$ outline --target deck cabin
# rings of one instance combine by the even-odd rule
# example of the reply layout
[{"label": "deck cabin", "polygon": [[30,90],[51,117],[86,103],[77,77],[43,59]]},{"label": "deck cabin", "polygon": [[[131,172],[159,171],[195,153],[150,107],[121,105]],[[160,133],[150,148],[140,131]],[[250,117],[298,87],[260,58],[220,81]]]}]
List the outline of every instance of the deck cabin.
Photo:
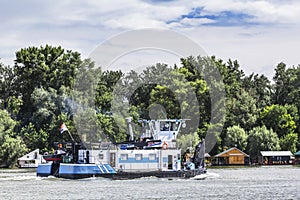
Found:
[{"label": "deck cabin", "polygon": [[291,164],[292,162],[292,156],[293,154],[289,151],[261,151],[260,163],[262,164],[269,165],[276,165]]},{"label": "deck cabin", "polygon": [[233,147],[220,153],[214,156],[213,165],[248,165],[249,163],[249,155],[248,155],[239,149],[235,147]]},{"label": "deck cabin", "polygon": [[161,148],[141,149],[123,149],[111,143],[106,146],[100,145],[97,149],[95,145],[93,149],[83,149],[78,151],[78,159],[79,163],[94,163],[109,164],[118,171],[130,172],[135,171],[143,172],[159,170],[160,171],[177,170],[181,170],[181,150],[176,148],[169,148],[165,149]]},{"label": "deck cabin", "polygon": [[173,170],[180,170],[181,168],[180,153],[180,149],[168,149],[164,150],[160,149],[150,149],[148,150],[116,150],[104,151],[98,154],[100,158],[99,161],[104,163],[108,163],[117,170],[122,171],[130,172],[131,171],[153,171],[158,170],[162,171]]}]

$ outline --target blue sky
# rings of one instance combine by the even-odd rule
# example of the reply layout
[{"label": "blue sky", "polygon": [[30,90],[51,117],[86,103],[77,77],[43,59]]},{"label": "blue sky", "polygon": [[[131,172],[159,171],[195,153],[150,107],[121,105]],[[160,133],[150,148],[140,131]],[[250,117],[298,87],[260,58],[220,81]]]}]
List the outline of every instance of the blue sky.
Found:
[{"label": "blue sky", "polygon": [[[2,63],[12,65],[15,52],[21,48],[31,46],[38,46],[47,44],[54,45],[60,45],[64,48],[81,52],[83,57],[88,57],[93,50],[104,41],[121,32],[143,28],[158,28],[174,30],[188,37],[196,42],[210,55],[215,55],[219,58],[226,60],[230,58],[238,60],[243,70],[248,74],[252,72],[265,74],[269,77],[273,77],[275,65],[282,61],[290,66],[300,64],[299,48],[300,40],[300,2],[295,0],[248,1],[244,0],[184,0],[116,0],[112,1],[106,0],[93,0],[61,1],[55,2],[48,0],[39,1],[31,0],[22,1],[10,0],[3,0],[0,4],[0,17],[1,21],[0,32],[0,57]],[[165,62],[163,58],[157,58],[157,62]]]}]

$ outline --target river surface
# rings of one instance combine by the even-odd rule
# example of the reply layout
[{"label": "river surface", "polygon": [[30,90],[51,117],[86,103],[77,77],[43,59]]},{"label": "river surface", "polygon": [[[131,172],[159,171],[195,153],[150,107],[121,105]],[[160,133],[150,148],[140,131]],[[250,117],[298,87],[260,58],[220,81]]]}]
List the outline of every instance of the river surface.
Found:
[{"label": "river surface", "polygon": [[70,180],[51,177],[44,178],[36,177],[35,170],[14,169],[16,170],[0,170],[0,199],[99,199],[107,199],[111,200],[118,199],[183,199],[296,199],[300,200],[300,167],[290,166],[264,166],[260,167],[221,168],[208,168],[208,177],[204,180],[163,179],[155,178],[144,178],[132,180],[113,180],[102,178],[92,178],[77,180]]}]

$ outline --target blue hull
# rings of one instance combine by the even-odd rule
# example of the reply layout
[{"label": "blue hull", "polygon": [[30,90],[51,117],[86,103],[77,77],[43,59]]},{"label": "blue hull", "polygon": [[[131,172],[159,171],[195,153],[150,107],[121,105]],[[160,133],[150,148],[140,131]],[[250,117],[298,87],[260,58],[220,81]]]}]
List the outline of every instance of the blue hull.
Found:
[{"label": "blue hull", "polygon": [[39,164],[37,168],[37,176],[42,176],[42,177],[46,176],[50,176],[51,175],[51,171],[52,163],[45,163],[43,164]]},{"label": "blue hull", "polygon": [[45,177],[50,176],[54,176],[64,178],[72,178],[70,179],[85,178],[98,176],[107,177],[112,177],[117,172],[108,164],[72,164],[62,163],[58,164],[54,163],[46,163],[42,164],[39,164],[37,170],[37,176]]}]

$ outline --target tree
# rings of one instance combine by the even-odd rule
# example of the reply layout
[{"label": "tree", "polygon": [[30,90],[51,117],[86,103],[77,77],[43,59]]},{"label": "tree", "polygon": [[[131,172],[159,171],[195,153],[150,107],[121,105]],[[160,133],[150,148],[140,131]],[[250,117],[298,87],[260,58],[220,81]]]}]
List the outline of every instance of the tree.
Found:
[{"label": "tree", "polygon": [[17,123],[17,122],[10,117],[9,113],[5,110],[0,110],[0,133],[2,137],[2,141],[3,140],[4,136],[8,135],[6,136],[14,137],[15,135],[14,129]]},{"label": "tree", "polygon": [[97,86],[96,93],[96,103],[95,101],[98,111],[101,113],[107,113],[111,112],[111,102],[113,98],[113,94],[115,86],[120,79],[121,79],[124,74],[119,70],[120,71],[106,71],[100,74],[99,72],[99,76],[100,76]]},{"label": "tree", "polygon": [[29,123],[29,124],[23,127],[20,134],[23,136],[23,140],[29,149],[32,151],[38,148],[42,151],[47,151],[48,143],[48,134],[44,131],[41,128],[39,132],[38,132],[32,123]]},{"label": "tree", "polygon": [[274,104],[285,105],[283,104],[289,103],[288,94],[290,93],[291,89],[290,81],[292,72],[292,70],[288,70],[285,63],[280,63],[276,66],[275,70],[275,74],[273,78],[274,82],[275,82],[274,89],[275,89],[273,99]]},{"label": "tree", "polygon": [[[225,92],[228,89],[223,77],[229,74],[226,73],[231,70],[231,67],[235,68],[238,67],[236,62],[233,67],[230,63],[228,69],[222,60],[216,60],[215,57],[203,57],[199,56],[195,58],[196,57],[190,57],[181,59],[182,66],[179,70],[185,77],[185,79],[189,81],[194,90],[196,97],[198,101],[199,119],[198,132],[201,136],[206,135],[206,143],[209,150],[213,149],[212,151],[213,153],[218,152],[221,147],[219,146],[215,146],[216,142],[219,145],[221,141],[220,134],[222,131],[223,124],[225,120]],[[237,77],[241,74],[237,72]]]},{"label": "tree", "polygon": [[248,136],[244,130],[244,129],[239,126],[231,126],[233,127],[228,127],[226,131],[227,132],[226,136],[224,140],[224,145],[230,148],[231,147],[235,146],[243,151],[246,149],[247,145],[247,140]]},{"label": "tree", "polygon": [[[157,116],[156,108],[162,108],[165,112],[163,117],[170,118],[183,118],[192,119],[187,122],[187,127],[194,130],[188,132],[193,132],[197,130],[198,124],[192,123],[195,118],[199,118],[199,105],[197,105],[197,98],[193,86],[186,80],[184,76],[178,69],[174,69],[164,64],[155,64],[157,65],[147,67],[140,75],[135,72],[131,72],[120,81],[118,83],[114,89],[113,108],[113,114],[125,117],[134,114],[134,117],[138,117],[138,119],[134,118],[134,122],[140,119],[150,119],[151,115],[153,117]],[[191,123],[195,126],[190,126]]]},{"label": "tree", "polygon": [[0,154],[0,159],[2,162],[2,166],[11,168],[15,166],[17,163],[17,159],[25,154],[27,151],[26,145],[23,142],[21,138],[17,136],[18,137],[12,138],[14,137],[5,136],[4,142],[3,143],[0,148],[1,149]]},{"label": "tree", "polygon": [[3,109],[8,111],[15,120],[22,104],[22,99],[18,96],[16,96],[16,92],[15,79],[16,79],[13,68],[9,66],[6,66],[1,63],[0,64],[0,109]]},{"label": "tree", "polygon": [[227,63],[222,65],[218,65],[220,66],[219,70],[222,75],[226,90],[226,93],[229,98],[234,97],[238,94],[241,88],[242,84],[242,79],[245,75],[243,71],[240,68],[240,66],[237,60],[233,61],[230,58]]},{"label": "tree", "polygon": [[240,92],[236,94],[236,97],[229,98],[227,101],[227,115],[226,126],[232,126],[237,125],[241,127],[245,130],[248,131],[255,126],[258,117],[257,112],[256,101],[249,93],[242,89],[241,90]]},{"label": "tree", "polygon": [[272,86],[270,81],[266,76],[252,73],[248,76],[246,76],[243,80],[243,84],[242,86],[245,91],[248,91],[249,95],[251,95],[256,101],[256,105],[257,109],[261,110],[263,108],[271,105]]},{"label": "tree", "polygon": [[295,153],[297,150],[298,135],[295,133],[290,133],[286,135],[280,139],[280,142],[281,150],[290,151],[293,153]]},{"label": "tree", "polygon": [[247,150],[249,152],[250,156],[254,162],[259,160],[258,159],[259,154],[260,156],[260,151],[273,151],[280,150],[279,139],[276,133],[271,129],[270,130],[265,127],[267,126],[264,126],[260,127],[256,127],[249,131],[248,141]]},{"label": "tree", "polygon": [[127,131],[127,125],[125,119],[118,116],[113,116],[115,117],[108,115],[99,113],[97,115],[101,129],[101,134],[99,138],[103,141],[121,142],[126,140],[129,136],[126,131]]},{"label": "tree", "polygon": [[298,119],[299,119],[300,105],[300,88],[299,90],[300,82],[300,64],[296,67],[292,66],[294,67],[287,68],[286,64],[282,63],[279,63],[276,68],[275,71],[276,72],[274,78],[273,78],[275,83],[274,86],[274,94],[272,98],[273,102],[280,105],[284,105],[288,104],[292,106],[295,106],[298,110],[296,115],[291,115],[293,116],[297,126],[296,132],[298,133],[298,139],[300,136],[300,123]]},{"label": "tree", "polygon": [[16,124],[16,123],[17,122],[10,118],[9,114],[8,112],[4,110],[0,110],[0,166],[3,167],[13,167],[17,163],[17,159],[23,155],[27,150],[27,149],[21,138],[18,136],[15,135],[17,134],[13,131]]},{"label": "tree", "polygon": [[47,91],[51,88],[58,92],[62,86],[70,89],[74,86],[74,82],[76,74],[82,63],[79,53],[64,49],[60,47],[54,47],[47,45],[44,47],[28,47],[16,52],[16,56],[14,68],[16,91],[16,95],[22,97],[23,104],[21,107],[18,118],[21,122],[21,126],[28,124],[32,116],[36,109],[32,101],[32,93],[38,88],[42,88]]},{"label": "tree", "polygon": [[4,109],[8,109],[9,105],[9,100],[14,93],[14,80],[15,76],[14,75],[13,70],[11,67],[3,65],[4,64],[0,63],[0,90],[1,108]]},{"label": "tree", "polygon": [[177,143],[179,148],[181,148],[183,154],[188,148],[190,151],[190,152],[196,149],[193,148],[199,143],[200,139],[197,133],[192,133],[194,134],[182,134],[177,137]]},{"label": "tree", "polygon": [[294,133],[294,132],[296,128],[296,124],[292,116],[287,111],[292,109],[287,105],[284,106],[276,104],[277,105],[273,105],[265,107],[261,113],[260,114],[260,119],[263,125],[265,125],[268,129],[272,129],[274,131],[278,134],[279,138],[281,138],[290,133]]}]

